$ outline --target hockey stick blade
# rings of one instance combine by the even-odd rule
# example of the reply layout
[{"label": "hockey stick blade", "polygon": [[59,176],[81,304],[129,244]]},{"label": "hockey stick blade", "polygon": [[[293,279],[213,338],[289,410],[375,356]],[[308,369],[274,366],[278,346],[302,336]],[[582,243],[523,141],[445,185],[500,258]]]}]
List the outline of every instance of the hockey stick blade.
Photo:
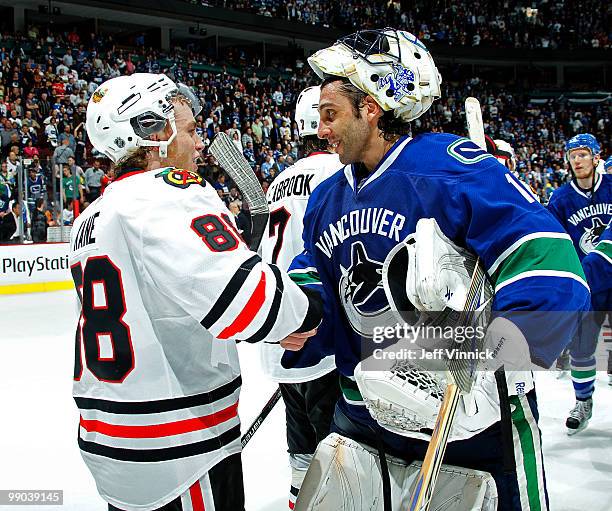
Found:
[{"label": "hockey stick blade", "polygon": [[241,440],[241,445],[243,449],[250,440],[272,410],[276,404],[280,400],[281,394],[280,387],[278,387],[274,393],[267,402],[262,409],[262,410],[242,437]]},{"label": "hockey stick blade", "polygon": [[226,133],[221,132],[216,135],[210,146],[209,150],[236,184],[249,205],[252,222],[251,234],[252,238],[250,249],[256,251],[264,235],[268,220],[269,212],[265,195],[258,180],[243,154],[237,148]]},{"label": "hockey stick blade", "polygon": [[486,151],[486,145],[484,133],[484,126],[482,117],[482,113],[479,101],[473,97],[468,97],[465,101],[465,107],[469,138],[480,147]]}]

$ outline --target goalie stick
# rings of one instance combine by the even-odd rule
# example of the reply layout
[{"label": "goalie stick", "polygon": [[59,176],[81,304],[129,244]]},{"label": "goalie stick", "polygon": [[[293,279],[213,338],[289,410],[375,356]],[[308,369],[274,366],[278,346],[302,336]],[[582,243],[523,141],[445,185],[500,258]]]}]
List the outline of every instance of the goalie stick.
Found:
[{"label": "goalie stick", "polygon": [[221,132],[216,135],[210,146],[209,150],[236,184],[249,205],[252,224],[251,232],[252,238],[249,248],[254,251],[258,250],[268,222],[269,212],[266,198],[259,182],[244,156],[233,143],[230,137],[225,132]]},{"label": "goalie stick", "polygon": [[[451,381],[447,386],[427,451],[418,476],[415,481],[410,500],[409,511],[427,511],[431,502],[437,478],[440,470],[459,401],[461,395],[460,391],[469,392],[472,380],[461,367],[453,367],[449,365],[450,376]],[[486,280],[486,274],[478,258],[473,272],[460,324],[469,325],[480,302]],[[480,104],[476,98],[470,97],[465,100],[466,114],[470,139],[482,148],[486,149]]]}]

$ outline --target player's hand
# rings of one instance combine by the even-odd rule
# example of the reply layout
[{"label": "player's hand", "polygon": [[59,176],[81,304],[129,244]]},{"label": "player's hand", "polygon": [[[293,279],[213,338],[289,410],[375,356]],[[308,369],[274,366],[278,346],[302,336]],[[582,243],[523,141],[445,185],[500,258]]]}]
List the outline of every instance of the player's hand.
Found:
[{"label": "player's hand", "polygon": [[294,333],[288,336],[284,339],[280,341],[280,346],[285,349],[291,351],[299,351],[304,345],[309,337],[314,336],[317,332],[317,328],[309,331],[300,333]]}]

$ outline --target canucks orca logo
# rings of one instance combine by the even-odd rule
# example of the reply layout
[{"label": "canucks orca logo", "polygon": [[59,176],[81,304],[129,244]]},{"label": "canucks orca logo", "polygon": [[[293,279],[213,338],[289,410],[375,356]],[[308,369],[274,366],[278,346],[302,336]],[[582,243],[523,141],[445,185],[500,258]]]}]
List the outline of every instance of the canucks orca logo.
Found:
[{"label": "canucks orca logo", "polygon": [[586,254],[590,253],[595,247],[598,244],[600,235],[602,234],[606,227],[606,225],[601,219],[597,217],[593,217],[591,227],[584,227],[585,232],[581,237],[579,243],[580,249]]},{"label": "canucks orca logo", "polygon": [[389,85],[388,90],[393,92],[393,96],[394,100],[399,102],[405,95],[411,95],[415,88],[414,82],[415,78],[414,73],[409,69],[407,69],[397,63],[392,64],[393,72],[386,75],[378,80],[377,85],[378,91],[388,85]]},{"label": "canucks orca logo", "polygon": [[373,337],[373,327],[382,325],[384,321],[393,317],[384,292],[382,281],[382,270],[383,264],[369,257],[363,243],[358,241],[353,243],[351,247],[351,263],[349,268],[340,267],[342,274],[339,284],[339,291],[340,299],[349,322],[354,331],[364,337]]}]

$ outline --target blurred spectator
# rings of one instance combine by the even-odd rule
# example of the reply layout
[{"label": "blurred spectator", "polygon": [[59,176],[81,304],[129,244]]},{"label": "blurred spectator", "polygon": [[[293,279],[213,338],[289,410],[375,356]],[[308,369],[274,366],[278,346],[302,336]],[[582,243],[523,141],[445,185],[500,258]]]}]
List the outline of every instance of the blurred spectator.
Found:
[{"label": "blurred spectator", "polygon": [[73,201],[68,201],[70,202],[65,203],[61,218],[62,218],[61,223],[63,226],[67,226],[72,225],[74,220],[73,205]]},{"label": "blurred spectator", "polygon": [[33,242],[44,242],[47,240],[48,218],[44,208],[45,199],[41,197],[36,200],[34,209],[31,215],[31,234]]},{"label": "blurred spectator", "polygon": [[62,167],[68,163],[69,158],[74,158],[74,154],[73,150],[69,146],[69,139],[64,138],[61,144],[54,150],[52,158],[53,165],[58,169],[62,168]]},{"label": "blurred spectator", "polygon": [[64,204],[71,202],[76,199],[77,200],[83,201],[83,197],[82,188],[77,179],[76,190],[75,189],[75,180],[68,164],[63,166],[63,171],[62,186],[63,200]]},{"label": "blurred spectator", "polygon": [[45,186],[44,177],[38,173],[38,169],[35,165],[31,165],[28,169],[27,188],[27,203],[29,211],[32,212],[35,208],[36,203],[39,198],[42,198],[46,190]]},{"label": "blurred spectator", "polygon": [[19,242],[21,231],[21,224],[19,220],[22,213],[21,206],[18,201],[13,201],[10,211],[0,215],[2,215],[0,219],[0,242]]},{"label": "blurred spectator", "polygon": [[218,192],[221,192],[221,196],[224,200],[227,195],[229,195],[229,189],[227,184],[226,183],[226,176],[224,172],[219,172],[217,179],[213,186]]},{"label": "blurred spectator", "polygon": [[56,148],[58,144],[58,139],[59,135],[57,125],[57,117],[51,117],[48,124],[45,127],[45,134],[50,145],[54,148]]},{"label": "blurred spectator", "polygon": [[11,189],[7,183],[3,180],[0,175],[0,218],[8,212],[11,196],[12,194]]},{"label": "blurred spectator", "polygon": [[87,201],[91,203],[100,196],[101,190],[101,181],[104,176],[104,172],[101,168],[101,164],[99,158],[93,161],[93,165],[85,171],[85,179],[86,195]]}]

